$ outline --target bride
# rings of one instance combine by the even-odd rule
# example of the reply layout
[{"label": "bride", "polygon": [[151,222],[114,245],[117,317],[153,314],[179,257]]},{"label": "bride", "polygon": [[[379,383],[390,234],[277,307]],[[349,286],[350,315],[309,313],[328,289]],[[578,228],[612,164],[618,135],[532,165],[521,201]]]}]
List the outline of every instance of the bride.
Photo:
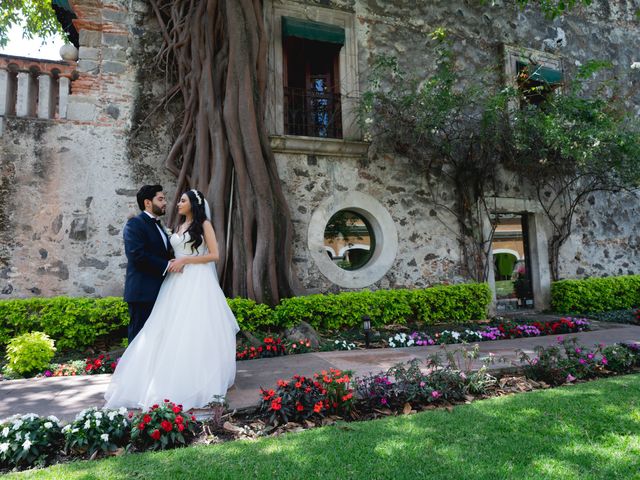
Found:
[{"label": "bride", "polygon": [[209,206],[201,192],[191,189],[183,194],[178,204],[178,211],[181,221],[177,231],[169,238],[176,257],[168,267],[168,276],[163,283],[152,312],[145,325],[129,346],[120,360],[105,395],[107,408],[126,407],[146,409],[167,399],[188,409],[202,407],[213,401],[220,401],[235,380],[235,335],[240,330],[219,285],[214,262],[219,259],[217,243],[210,219]]}]

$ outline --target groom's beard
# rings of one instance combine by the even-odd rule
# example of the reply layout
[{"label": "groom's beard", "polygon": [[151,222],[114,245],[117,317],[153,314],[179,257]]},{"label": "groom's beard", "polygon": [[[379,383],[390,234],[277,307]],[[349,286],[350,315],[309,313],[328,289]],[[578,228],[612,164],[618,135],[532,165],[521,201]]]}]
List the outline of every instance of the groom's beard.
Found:
[{"label": "groom's beard", "polygon": [[152,213],[157,216],[161,216],[165,214],[166,208],[162,208],[152,204]]}]

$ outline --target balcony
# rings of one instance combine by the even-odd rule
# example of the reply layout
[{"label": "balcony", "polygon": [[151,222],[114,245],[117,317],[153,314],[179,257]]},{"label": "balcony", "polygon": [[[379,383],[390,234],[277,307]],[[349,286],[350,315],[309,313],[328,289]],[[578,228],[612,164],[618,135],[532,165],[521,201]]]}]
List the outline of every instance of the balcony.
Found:
[{"label": "balcony", "polygon": [[317,90],[309,90],[301,88],[284,88],[284,105],[285,131],[287,135],[291,135],[326,138],[342,138],[342,125],[341,98],[340,94],[329,91]]},{"label": "balcony", "polygon": [[77,77],[75,70],[75,62],[54,61],[34,59],[14,56],[0,55],[0,117],[12,117],[47,119],[66,119],[69,99],[71,91],[71,81]]}]

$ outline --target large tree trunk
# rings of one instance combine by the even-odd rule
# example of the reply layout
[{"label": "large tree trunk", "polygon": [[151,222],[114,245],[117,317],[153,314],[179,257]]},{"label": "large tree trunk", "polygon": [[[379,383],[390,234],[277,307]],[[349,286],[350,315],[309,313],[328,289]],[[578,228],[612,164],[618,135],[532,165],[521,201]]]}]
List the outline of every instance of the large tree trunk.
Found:
[{"label": "large tree trunk", "polygon": [[176,199],[187,189],[196,188],[205,194],[211,205],[214,227],[220,248],[221,258],[218,268],[226,295],[248,297],[260,302],[275,304],[282,298],[300,292],[298,281],[293,274],[291,261],[293,227],[264,124],[267,71],[267,40],[264,29],[262,0],[150,0],[162,31],[165,44],[159,58],[167,63],[171,78],[184,100],[184,116],[181,129],[166,160],[167,168],[178,177]]}]

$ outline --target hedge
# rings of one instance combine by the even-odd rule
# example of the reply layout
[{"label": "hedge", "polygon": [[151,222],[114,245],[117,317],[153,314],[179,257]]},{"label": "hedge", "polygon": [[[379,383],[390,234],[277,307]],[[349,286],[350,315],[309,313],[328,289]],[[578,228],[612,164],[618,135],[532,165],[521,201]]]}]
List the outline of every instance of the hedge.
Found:
[{"label": "hedge", "polygon": [[[431,324],[439,322],[462,322],[486,317],[488,305],[491,299],[491,293],[487,284],[465,284],[450,286],[441,286],[419,290],[406,289],[351,292],[336,294],[303,296],[285,299],[274,309],[264,304],[258,304],[251,300],[239,298],[226,299],[237,319],[241,329],[251,331],[290,327],[304,320],[318,329],[335,329],[361,326],[363,314],[370,316],[373,326],[405,323],[409,320],[416,320]],[[129,321],[127,304],[120,297],[92,298],[54,297],[48,298],[0,300],[0,346],[4,346],[11,338],[27,332],[42,331],[54,339],[59,349],[81,349],[92,345],[97,337],[114,332],[126,326]]]},{"label": "hedge", "polygon": [[316,329],[334,329],[359,326],[363,315],[369,315],[373,326],[381,326],[387,324],[401,324],[413,319],[428,324],[442,322],[461,322],[486,318],[488,306],[491,300],[491,292],[488,284],[463,284],[450,286],[440,286],[418,290],[405,290],[407,289],[351,292],[336,294],[303,296],[284,299],[274,310],[280,326],[290,326],[302,321],[308,322]]},{"label": "hedge", "polygon": [[586,314],[629,309],[640,306],[640,275],[585,279],[581,280],[562,280],[553,283],[551,287],[551,305],[553,310],[560,313]]}]

